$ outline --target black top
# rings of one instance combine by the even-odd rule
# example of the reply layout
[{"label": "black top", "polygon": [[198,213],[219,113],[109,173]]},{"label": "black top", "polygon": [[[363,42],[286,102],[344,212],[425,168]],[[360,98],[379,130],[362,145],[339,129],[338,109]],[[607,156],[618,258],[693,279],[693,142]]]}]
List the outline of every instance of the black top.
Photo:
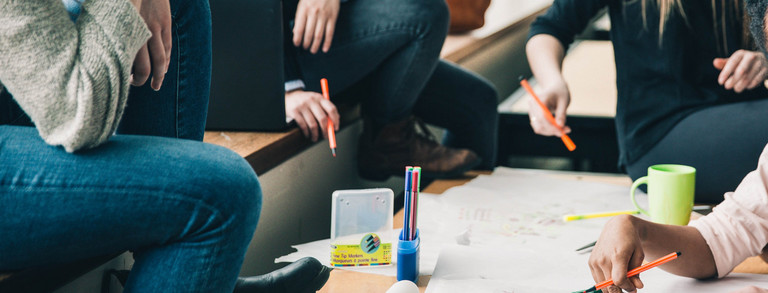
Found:
[{"label": "black top", "polygon": [[283,15],[284,66],[284,76],[286,82],[294,80],[302,80],[303,77],[297,59],[299,49],[292,43],[293,36],[292,32],[293,24],[299,0],[284,0],[282,9]]},{"label": "black top", "polygon": [[[532,24],[529,37],[539,34],[549,34],[558,39],[566,48],[600,10],[607,6],[611,22],[611,38],[614,46],[618,93],[616,123],[620,153],[619,163],[622,167],[637,160],[659,141],[681,120],[691,113],[708,106],[768,97],[768,90],[761,86],[741,94],[726,90],[716,82],[719,72],[712,64],[715,57],[727,57],[742,47],[742,21],[733,16],[736,12],[734,7],[725,7],[726,21],[722,22],[722,9],[719,4],[715,12],[717,21],[713,17],[712,1],[690,0],[682,2],[686,18],[676,11],[671,14],[666,24],[663,39],[659,42],[659,14],[654,1],[649,1],[645,29],[641,12],[641,1],[610,0],[555,0],[551,8]],[[729,120],[735,117],[722,117]]]},{"label": "black top", "polygon": [[[298,62],[298,57],[299,51],[304,49],[296,47],[293,43],[293,35],[292,31],[299,0],[283,0],[282,3],[283,20],[284,52],[284,76],[286,82],[294,80],[302,80],[303,78],[302,72]],[[350,1],[348,0],[340,0],[341,4]]]}]

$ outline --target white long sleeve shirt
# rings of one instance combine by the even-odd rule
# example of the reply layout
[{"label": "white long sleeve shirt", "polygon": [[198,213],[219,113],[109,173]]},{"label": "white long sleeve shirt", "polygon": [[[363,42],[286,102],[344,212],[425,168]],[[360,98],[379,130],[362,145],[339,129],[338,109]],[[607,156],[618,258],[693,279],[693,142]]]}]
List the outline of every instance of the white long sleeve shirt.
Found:
[{"label": "white long sleeve shirt", "polygon": [[757,169],[749,173],[739,185],[736,190],[725,194],[725,200],[708,215],[692,222],[688,225],[697,228],[712,251],[717,269],[718,277],[723,277],[729,273],[746,258],[760,254],[762,249],[768,242],[768,146],[766,146],[760,157]]}]

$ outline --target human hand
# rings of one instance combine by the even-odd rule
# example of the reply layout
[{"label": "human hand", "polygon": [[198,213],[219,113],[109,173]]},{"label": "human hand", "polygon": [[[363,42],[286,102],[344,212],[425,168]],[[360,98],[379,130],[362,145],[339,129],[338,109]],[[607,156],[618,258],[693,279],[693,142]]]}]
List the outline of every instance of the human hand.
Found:
[{"label": "human hand", "polygon": [[136,11],[140,11],[141,4],[142,0],[130,0],[129,2],[134,5],[134,7],[138,10]]},{"label": "human hand", "polygon": [[768,293],[768,289],[761,288],[753,286],[749,286],[736,291],[731,292],[734,293]]},{"label": "human hand", "polygon": [[311,137],[312,141],[318,141],[318,131],[324,138],[328,135],[324,130],[326,130],[329,116],[334,125],[336,132],[339,128],[340,117],[336,107],[331,101],[325,100],[320,93],[303,91],[304,90],[295,90],[286,93],[285,99],[286,107],[286,115],[294,119],[305,137]]},{"label": "human hand", "polygon": [[171,20],[170,5],[168,0],[141,0],[140,13],[152,34],[151,38],[138,52],[133,65],[133,71],[131,77],[131,84],[135,86],[141,86],[146,82],[151,71],[152,74],[151,87],[156,91],[160,89],[169,65],[171,56],[172,41],[171,34]]},{"label": "human hand", "polygon": [[732,54],[729,58],[715,58],[713,62],[714,67],[721,71],[718,77],[718,83],[723,86],[728,90],[733,90],[737,93],[740,93],[746,89],[752,89],[763,83],[766,79],[766,75],[768,72],[768,62],[762,53],[754,51],[742,50],[738,50]]},{"label": "human hand", "polygon": [[336,22],[340,8],[340,0],[300,0],[298,4],[293,31],[293,42],[296,47],[302,45],[305,50],[309,49],[312,54],[316,54],[321,45],[323,52],[327,53],[330,48],[335,29]]},{"label": "human hand", "polygon": [[[540,85],[537,95],[553,114],[557,123],[561,126],[566,133],[570,133],[571,129],[565,125],[566,119],[566,111],[570,101],[570,96],[568,88],[564,81],[560,81],[547,85]],[[531,98],[529,101],[529,117],[531,126],[536,134],[548,136],[561,136],[562,134],[560,130],[549,122],[545,116],[545,114],[536,101]]]},{"label": "human hand", "polygon": [[627,215],[613,217],[605,226],[590,256],[589,263],[590,269],[595,282],[599,283],[612,278],[615,285],[610,286],[604,289],[603,292],[615,293],[621,293],[621,288],[631,293],[644,286],[638,275],[628,279],[626,276],[629,268],[635,268],[641,266],[644,258],[644,254],[638,231],[633,223],[634,217]]}]

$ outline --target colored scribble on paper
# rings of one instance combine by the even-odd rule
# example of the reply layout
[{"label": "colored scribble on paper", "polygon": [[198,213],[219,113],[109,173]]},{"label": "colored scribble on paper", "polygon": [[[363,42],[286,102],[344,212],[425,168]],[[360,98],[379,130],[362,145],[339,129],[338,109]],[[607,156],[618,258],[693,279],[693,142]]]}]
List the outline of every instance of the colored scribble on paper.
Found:
[{"label": "colored scribble on paper", "polygon": [[[476,231],[481,234],[490,234],[508,237],[530,236],[545,237],[550,238],[559,236],[557,227],[565,225],[561,220],[562,216],[561,211],[522,211],[515,209],[504,211],[490,207],[460,207],[455,214],[455,218],[466,231]],[[471,237],[465,232],[460,240],[457,238],[457,244],[468,245]],[[567,212],[571,209],[567,209],[562,212]]]}]

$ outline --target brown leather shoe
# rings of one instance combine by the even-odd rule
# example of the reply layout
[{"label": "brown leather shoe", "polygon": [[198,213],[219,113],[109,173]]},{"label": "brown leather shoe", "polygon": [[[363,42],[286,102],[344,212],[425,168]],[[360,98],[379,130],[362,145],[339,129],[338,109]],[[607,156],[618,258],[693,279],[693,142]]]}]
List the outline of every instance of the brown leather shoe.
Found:
[{"label": "brown leather shoe", "polygon": [[420,166],[422,170],[422,176],[428,178],[446,178],[457,177],[481,163],[481,159],[471,150],[446,147],[438,143],[422,121],[414,117],[410,117],[404,120],[384,126],[374,137],[369,131],[370,127],[366,127],[360,139],[358,154],[358,170],[361,177],[372,180],[385,180],[391,176],[403,176],[406,166]]}]

